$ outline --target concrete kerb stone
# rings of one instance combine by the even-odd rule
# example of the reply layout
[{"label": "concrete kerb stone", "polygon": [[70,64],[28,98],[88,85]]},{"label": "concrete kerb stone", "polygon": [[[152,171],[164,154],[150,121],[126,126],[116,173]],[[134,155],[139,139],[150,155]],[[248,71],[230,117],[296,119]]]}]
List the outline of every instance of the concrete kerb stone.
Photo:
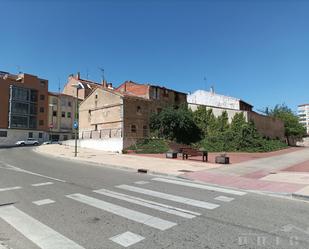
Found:
[{"label": "concrete kerb stone", "polygon": [[[34,148],[33,151],[37,153],[56,158],[62,157],[61,158],[66,160],[82,162],[86,162],[94,166],[101,167],[118,170],[125,170],[134,173],[138,173],[137,170],[132,168],[118,165],[114,165],[101,163],[88,160],[84,158],[76,157],[69,157],[61,155],[54,155],[50,153],[43,152],[38,150],[38,148]],[[173,177],[177,176],[177,175],[165,173],[149,170],[148,171],[147,175],[153,175],[164,176]]]}]

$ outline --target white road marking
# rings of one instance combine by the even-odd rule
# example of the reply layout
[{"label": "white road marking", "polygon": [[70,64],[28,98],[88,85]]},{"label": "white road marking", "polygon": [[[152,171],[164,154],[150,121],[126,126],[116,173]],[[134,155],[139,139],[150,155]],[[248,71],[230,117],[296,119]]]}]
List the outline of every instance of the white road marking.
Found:
[{"label": "white road marking", "polygon": [[137,181],[133,183],[136,183],[134,184],[140,185],[144,185],[150,183],[147,181]]},{"label": "white road marking", "polygon": [[195,215],[201,215],[198,213],[187,210],[181,209],[171,206],[156,202],[140,198],[133,196],[128,195],[117,192],[111,191],[105,189],[101,189],[99,190],[94,190],[93,192],[107,196],[115,198],[122,200],[139,205],[157,210],[171,214],[179,216],[185,218],[191,218],[189,219],[196,217]]},{"label": "white road marking", "polygon": [[218,200],[224,202],[229,202],[233,200],[234,200],[234,198],[223,196],[219,196],[213,199]]},{"label": "white road marking", "polygon": [[18,186],[14,186],[16,187],[1,188],[0,187],[0,192],[13,190],[22,189],[22,187]]},{"label": "white road marking", "polygon": [[1,167],[0,165],[0,169],[1,168],[14,171],[19,172],[26,173],[28,174],[37,176],[52,180],[60,182],[65,182],[67,181],[63,180],[47,176],[33,172],[25,170],[9,164],[3,163],[5,166],[6,167]]},{"label": "white road marking", "polygon": [[72,199],[86,204],[114,214],[128,219],[160,230],[166,230],[178,224],[176,223],[165,220],[149,215],[136,211],[120,206],[110,203],[91,197],[81,194],[77,193],[75,194],[67,195],[67,197]]},{"label": "white road marking", "polygon": [[137,234],[135,234],[131,232],[127,231],[127,232],[120,234],[110,238],[110,240],[111,240],[116,243],[124,247],[128,247],[141,241],[145,239],[145,238]]},{"label": "white road marking", "polygon": [[48,204],[55,203],[55,201],[50,199],[44,199],[42,200],[35,201],[31,202],[39,206]]},{"label": "white road marking", "polygon": [[242,196],[246,194],[246,192],[239,191],[235,190],[222,188],[211,186],[200,184],[188,182],[175,180],[163,178],[154,178],[151,180],[156,181],[168,183],[179,185],[196,188],[208,190],[235,195]]},{"label": "white road marking", "polygon": [[40,186],[51,185],[54,183],[52,182],[42,182],[44,183],[31,184],[31,186],[38,187]]},{"label": "white road marking", "polygon": [[53,249],[57,248],[74,249],[85,249],[73,241],[60,234],[54,230],[30,216],[13,206],[4,206],[0,208],[0,217],[9,224],[30,240],[40,248],[43,249]]},{"label": "white road marking", "polygon": [[174,195],[164,193],[141,188],[127,185],[118,185],[120,186],[115,186],[118,188],[147,195],[152,196],[159,198],[184,204],[202,208],[209,209],[211,210],[216,208],[220,206],[220,205],[202,201],[192,199]]}]

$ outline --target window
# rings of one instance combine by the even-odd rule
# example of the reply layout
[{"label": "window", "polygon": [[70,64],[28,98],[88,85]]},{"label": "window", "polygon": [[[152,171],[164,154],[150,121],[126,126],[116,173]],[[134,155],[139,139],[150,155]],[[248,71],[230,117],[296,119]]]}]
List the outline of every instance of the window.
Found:
[{"label": "window", "polygon": [[0,131],[0,137],[7,137],[7,131]]},{"label": "window", "polygon": [[162,108],[157,108],[157,113],[160,113],[162,110]]},{"label": "window", "polygon": [[11,107],[11,112],[15,114],[27,115],[29,110],[28,111],[29,107],[29,104],[26,103],[12,102]]},{"label": "window", "polygon": [[35,116],[30,116],[29,121],[29,128],[36,129],[37,127],[37,120]]},{"label": "window", "polygon": [[45,95],[40,95],[40,100],[45,100]]},{"label": "window", "polygon": [[67,118],[71,118],[71,112],[68,112],[67,114]]},{"label": "window", "polygon": [[68,106],[71,107],[72,105],[72,104],[69,100],[68,102]]},{"label": "window", "polygon": [[46,81],[41,80],[40,83],[41,87],[44,87],[45,89],[46,85]]},{"label": "window", "polygon": [[37,90],[31,90],[30,93],[30,101],[33,102],[37,102],[38,98],[38,94]]},{"label": "window", "polygon": [[37,113],[37,105],[33,103],[31,103],[30,106],[30,115],[36,115]]},{"label": "window", "polygon": [[40,107],[40,113],[44,113],[44,107]]},{"label": "window", "polygon": [[95,99],[98,99],[98,94],[96,92],[95,96]]},{"label": "window", "polygon": [[43,138],[43,133],[39,133],[39,138]]},{"label": "window", "polygon": [[53,98],[52,100],[52,104],[55,105],[59,104],[58,103],[57,98]]},{"label": "window", "polygon": [[142,114],[141,107],[139,106],[138,105],[136,110],[137,114]]},{"label": "window", "polygon": [[95,125],[95,131],[99,130],[98,129],[98,125],[96,123]]},{"label": "window", "polygon": [[57,116],[57,111],[53,111],[53,116],[57,117],[55,116]]},{"label": "window", "polygon": [[44,120],[39,120],[39,126],[43,126],[44,124]]},{"label": "window", "polygon": [[64,118],[65,118],[65,112],[62,112],[61,116]]},{"label": "window", "polygon": [[33,138],[33,132],[29,132],[28,134],[28,138]]},{"label": "window", "polygon": [[131,125],[131,131],[132,133],[136,133],[137,131],[136,125]]},{"label": "window", "polygon": [[68,136],[67,135],[63,135],[63,140],[68,140]]},{"label": "window", "polygon": [[28,128],[28,117],[16,116],[11,116],[10,124],[10,128]]}]

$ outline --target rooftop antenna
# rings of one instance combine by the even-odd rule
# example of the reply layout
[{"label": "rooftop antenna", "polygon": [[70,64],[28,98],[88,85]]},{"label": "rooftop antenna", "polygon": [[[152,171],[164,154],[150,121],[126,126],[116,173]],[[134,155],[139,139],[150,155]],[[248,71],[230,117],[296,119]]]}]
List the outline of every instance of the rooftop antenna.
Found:
[{"label": "rooftop antenna", "polygon": [[208,77],[204,76],[205,88],[206,91],[207,89],[207,78]]},{"label": "rooftop antenna", "polygon": [[88,75],[89,77],[89,72],[87,67],[86,72],[86,77],[87,81],[89,79]]},{"label": "rooftop antenna", "polygon": [[60,95],[61,87],[60,76],[59,78],[58,76],[58,92]]},{"label": "rooftop antenna", "polygon": [[22,73],[20,65],[16,65],[17,70],[19,74]]},{"label": "rooftop antenna", "polygon": [[105,81],[104,68],[99,67],[100,72],[101,70],[101,75],[102,81]]}]

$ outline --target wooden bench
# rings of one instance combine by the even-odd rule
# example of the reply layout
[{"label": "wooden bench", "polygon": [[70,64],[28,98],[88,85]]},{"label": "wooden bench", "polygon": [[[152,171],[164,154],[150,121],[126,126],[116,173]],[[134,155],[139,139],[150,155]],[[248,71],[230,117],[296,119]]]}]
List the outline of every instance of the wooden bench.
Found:
[{"label": "wooden bench", "polygon": [[194,148],[187,147],[185,148],[181,148],[180,151],[181,151],[183,160],[188,159],[188,157],[193,156],[202,156],[203,162],[207,162],[208,160],[208,153],[207,151],[194,149]]}]

